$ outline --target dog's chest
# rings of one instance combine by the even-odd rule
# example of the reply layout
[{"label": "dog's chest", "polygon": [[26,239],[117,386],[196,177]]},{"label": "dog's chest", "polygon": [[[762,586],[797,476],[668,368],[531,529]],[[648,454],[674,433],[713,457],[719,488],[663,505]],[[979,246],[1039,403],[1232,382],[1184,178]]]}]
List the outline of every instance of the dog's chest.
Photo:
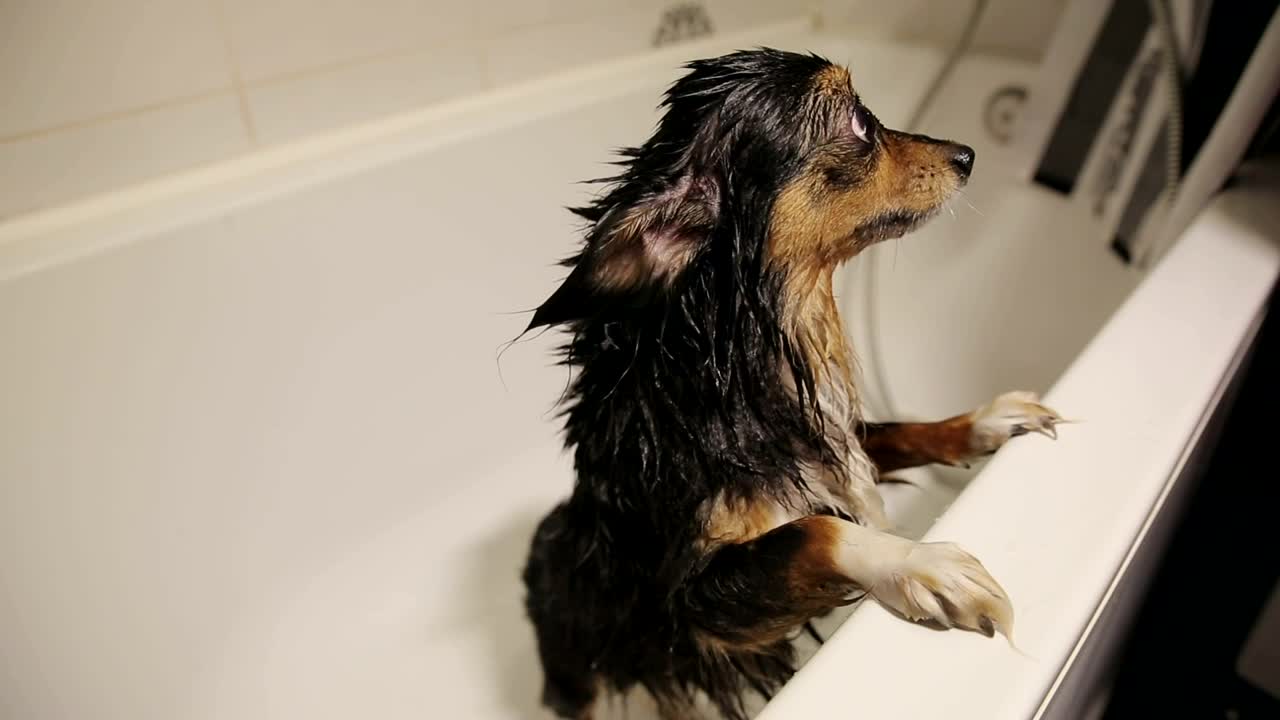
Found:
[{"label": "dog's chest", "polygon": [[880,528],[887,527],[883,501],[876,487],[877,471],[861,446],[856,429],[859,418],[858,406],[851,387],[823,382],[818,388],[819,405],[824,416],[830,447],[846,448],[843,467],[810,466],[805,468],[806,504],[810,513],[835,510],[847,515],[862,525]]},{"label": "dog's chest", "polygon": [[806,503],[809,514],[819,513],[833,510],[846,515],[861,524],[872,527],[882,528],[887,526],[883,502],[876,486],[876,471],[870,460],[859,444],[854,433],[850,432],[846,440],[849,450],[842,469],[817,466],[807,467],[804,472]]},{"label": "dog's chest", "polygon": [[[787,523],[810,515],[835,513],[846,516],[862,525],[879,529],[888,528],[883,501],[876,486],[876,469],[861,446],[855,430],[857,419],[854,403],[848,394],[821,387],[819,399],[829,436],[830,446],[848,449],[839,467],[811,464],[802,467],[802,484],[785,497],[765,495],[739,502],[728,502],[723,494],[710,499],[701,510],[706,529],[705,540],[713,545],[747,541]],[[783,382],[794,389],[789,376],[784,373]]]}]

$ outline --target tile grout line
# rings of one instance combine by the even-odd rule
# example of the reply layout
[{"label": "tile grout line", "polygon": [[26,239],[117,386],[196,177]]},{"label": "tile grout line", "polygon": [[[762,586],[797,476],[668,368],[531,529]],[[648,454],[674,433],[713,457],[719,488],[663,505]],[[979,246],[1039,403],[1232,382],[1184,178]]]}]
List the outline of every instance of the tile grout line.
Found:
[{"label": "tile grout line", "polygon": [[251,147],[257,147],[259,143],[257,130],[240,67],[231,38],[224,8],[221,0],[208,0],[208,6],[214,18],[223,47],[225,59],[229,67],[234,90],[237,97],[242,124]]},{"label": "tile grout line", "polygon": [[313,65],[297,69],[284,71],[248,81],[245,87],[262,88],[366,65],[370,65],[382,62],[407,58],[417,55],[435,52],[442,48],[451,49],[462,48],[465,42],[461,40],[438,46],[403,46],[396,48]]},{"label": "tile grout line", "polygon": [[0,145],[10,144],[57,134],[65,131],[81,129],[95,125],[129,118],[165,109],[178,107],[234,93],[234,86],[220,86],[201,92],[174,97],[119,110],[102,113],[88,117],[15,133],[0,137]]}]

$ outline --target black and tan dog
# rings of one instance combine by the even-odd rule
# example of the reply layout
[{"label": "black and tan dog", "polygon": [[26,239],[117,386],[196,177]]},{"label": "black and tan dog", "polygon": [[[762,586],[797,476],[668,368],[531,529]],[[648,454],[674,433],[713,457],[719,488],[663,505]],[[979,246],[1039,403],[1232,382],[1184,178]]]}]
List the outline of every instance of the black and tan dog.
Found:
[{"label": "black and tan dog", "polygon": [[565,718],[588,719],[597,694],[643,686],[669,718],[686,717],[701,691],[729,718],[743,718],[745,692],[769,695],[795,672],[792,639],[806,622],[865,593],[906,618],[991,634],[1011,632],[1013,609],[1004,591],[975,558],[950,543],[919,543],[890,534],[877,488],[882,472],[927,463],[960,464],[995,451],[1010,437],[1033,430],[1051,434],[1058,417],[1028,393],[1004,394],[984,409],[937,423],[865,423],[860,419],[852,355],[831,289],[834,268],[875,242],[902,236],[930,218],[969,177],[975,154],[966,146],[886,129],[861,102],[845,69],[818,57],[764,49],[695,62],[666,95],[664,117],[647,143],[624,152],[623,169],[596,203],[574,211],[591,224],[567,279],[538,309],[529,328],[562,324],[570,335],[563,359],[577,370],[565,407],[567,443],[574,451],[577,479],[571,497],[541,521],[523,577],[545,674],[544,703]]}]

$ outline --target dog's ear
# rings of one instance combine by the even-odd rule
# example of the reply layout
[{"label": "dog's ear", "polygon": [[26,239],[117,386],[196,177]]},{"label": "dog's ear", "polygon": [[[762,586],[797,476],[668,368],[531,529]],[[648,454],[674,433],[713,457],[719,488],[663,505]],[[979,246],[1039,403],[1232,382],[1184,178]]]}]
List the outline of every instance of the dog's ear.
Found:
[{"label": "dog's ear", "polygon": [[640,300],[663,288],[672,286],[702,249],[717,221],[719,212],[719,194],[713,180],[686,175],[660,192],[641,193],[625,187],[611,193],[612,197],[636,196],[634,202],[619,201],[602,208],[589,208],[578,213],[596,223],[588,233],[586,246],[573,264],[573,270],[559,288],[536,311],[529,329],[585,318],[607,306]]}]

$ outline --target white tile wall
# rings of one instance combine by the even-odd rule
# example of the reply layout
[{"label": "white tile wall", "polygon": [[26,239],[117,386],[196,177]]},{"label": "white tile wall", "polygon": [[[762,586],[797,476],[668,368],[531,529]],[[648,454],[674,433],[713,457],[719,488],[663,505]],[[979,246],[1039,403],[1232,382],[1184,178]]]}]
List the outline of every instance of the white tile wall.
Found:
[{"label": "white tile wall", "polygon": [[1055,26],[1068,0],[1038,0],[1034,3],[1023,0],[992,0],[979,26],[975,40],[975,48],[981,51],[994,54],[1002,54],[1034,60],[1040,59],[1049,43]]},{"label": "white tile wall", "polygon": [[314,133],[349,126],[471,92],[488,85],[480,55],[447,48],[408,53],[340,67],[328,71],[303,74],[279,81],[250,85],[247,90],[258,142],[270,144],[296,139]]},{"label": "white tile wall", "polygon": [[[951,45],[977,5],[976,0],[836,0],[815,0],[814,6],[828,26],[859,32],[869,31],[907,41]],[[1037,61],[1067,0],[987,0],[973,43],[974,51],[1009,55]]]},{"label": "white tile wall", "polygon": [[[880,0],[818,0],[818,9],[828,26],[860,32],[873,32],[912,42],[944,42],[955,37],[972,8],[974,0],[894,0],[887,2]],[[1023,0],[1030,3],[1038,0]]]},{"label": "white tile wall", "polygon": [[486,44],[485,53],[491,80],[496,85],[501,86],[587,63],[603,57],[631,55],[642,52],[651,46],[653,28],[657,23],[657,13],[643,8],[628,8],[603,17],[561,21],[521,29],[496,36]]},{"label": "white tile wall", "polygon": [[[806,3],[771,0],[703,0],[702,2],[711,16],[714,28],[717,32],[738,31],[794,17],[803,12],[812,13],[812,9],[803,7]],[[651,7],[666,7],[675,3],[647,0]],[[652,14],[657,17],[659,11],[655,9]]]},{"label": "white tile wall", "polygon": [[[0,0],[0,220],[246,151],[593,62],[649,51],[662,11],[683,0]],[[950,37],[973,1],[952,0],[698,0],[708,10],[715,32],[736,32],[820,11],[833,27],[857,29],[881,28],[902,37]],[[1002,40],[1014,26],[1045,26],[1045,16],[1027,6],[1060,7],[1065,0],[992,0],[994,20],[983,25],[988,46],[1007,52],[1034,51],[1038,41],[1024,33]]]},{"label": "white tile wall", "polygon": [[227,89],[233,84],[222,44],[207,0],[0,0],[0,84],[4,97],[0,104],[0,140],[177,99]]},{"label": "white tile wall", "polygon": [[500,31],[508,26],[529,25],[546,19],[550,0],[507,0],[501,3],[504,13],[496,13],[497,3],[433,0],[215,0],[222,3],[226,19],[227,31],[235,58],[246,81],[251,82],[283,75],[444,44],[457,44],[461,39],[479,36],[483,21],[495,23],[487,32]]}]

